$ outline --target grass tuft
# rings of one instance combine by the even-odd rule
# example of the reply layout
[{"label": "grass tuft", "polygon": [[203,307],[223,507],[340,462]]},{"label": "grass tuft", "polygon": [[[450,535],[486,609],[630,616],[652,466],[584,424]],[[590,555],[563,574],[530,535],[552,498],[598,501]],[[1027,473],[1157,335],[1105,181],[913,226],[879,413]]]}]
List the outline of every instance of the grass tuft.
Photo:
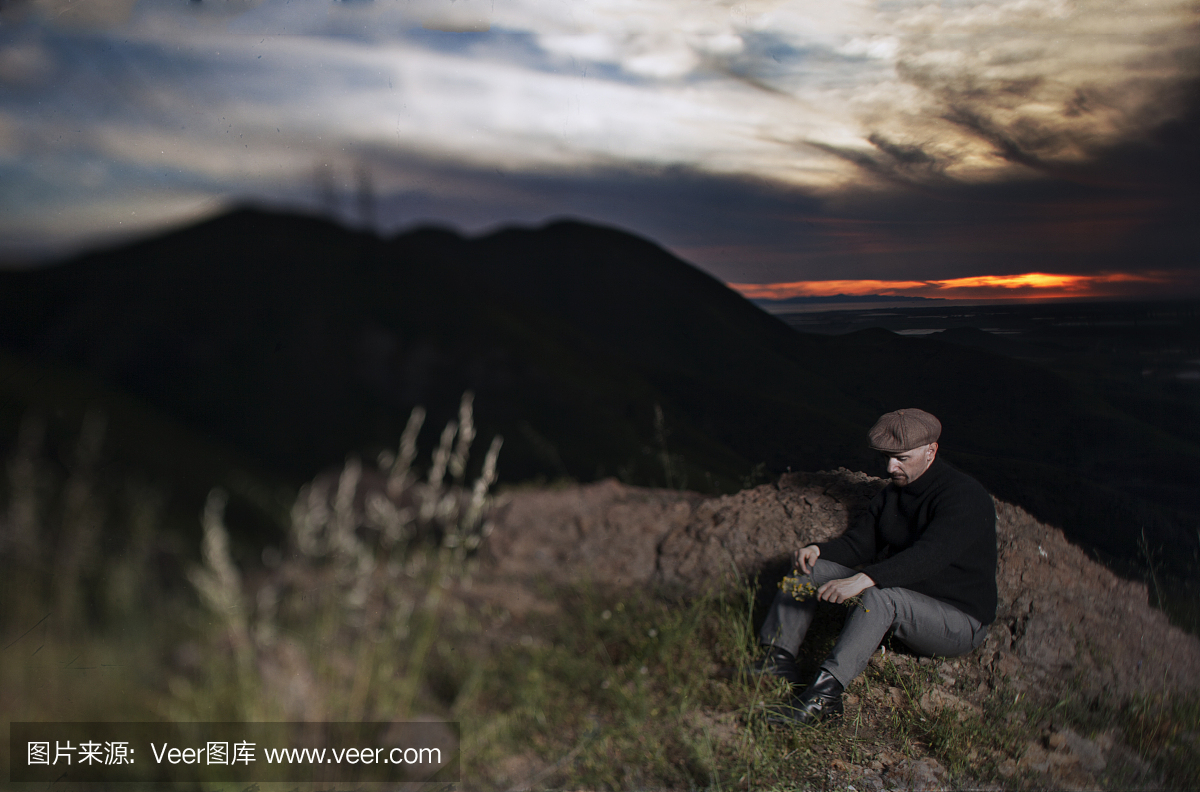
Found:
[{"label": "grass tuft", "polygon": [[[476,482],[464,480],[474,430],[467,397],[459,414],[443,434],[424,479],[414,473],[415,439],[424,415],[415,410],[396,453],[382,454],[374,471],[351,459],[338,476],[306,486],[294,504],[290,537],[264,569],[239,568],[229,548],[222,493],[214,491],[203,514],[202,562],[189,570],[193,599],[157,597],[151,585],[157,497],[145,489],[127,489],[136,503],[116,509],[92,483],[98,451],[81,441],[90,462],[53,481],[29,441],[10,459],[7,510],[16,538],[3,545],[3,602],[21,604],[5,613],[6,646],[0,656],[0,701],[13,720],[403,720],[429,716],[460,721],[464,789],[538,788],[742,790],[816,788],[979,787],[1029,789],[1068,783],[1041,766],[1065,759],[1062,741],[1075,738],[1110,747],[1104,767],[1071,782],[1114,788],[1200,788],[1200,700],[1194,695],[1109,701],[1070,692],[1052,701],[1022,681],[985,668],[975,655],[946,661],[915,658],[888,642],[847,690],[845,718],[815,727],[781,728],[766,723],[763,711],[791,694],[785,682],[739,672],[756,656],[758,593],[754,585],[687,600],[648,590],[613,590],[583,580],[566,586],[489,578],[479,566],[500,445],[493,441]],[[102,558],[114,574],[100,574],[93,557],[75,559],[75,586],[48,577],[57,538],[99,529],[93,515],[127,514],[120,554]],[[812,675],[842,629],[846,608],[822,608],[800,658],[802,674]],[[76,595],[103,603],[105,617],[80,628]],[[157,604],[136,619],[129,604],[148,600]],[[55,622],[60,607],[72,613],[69,629]]]}]

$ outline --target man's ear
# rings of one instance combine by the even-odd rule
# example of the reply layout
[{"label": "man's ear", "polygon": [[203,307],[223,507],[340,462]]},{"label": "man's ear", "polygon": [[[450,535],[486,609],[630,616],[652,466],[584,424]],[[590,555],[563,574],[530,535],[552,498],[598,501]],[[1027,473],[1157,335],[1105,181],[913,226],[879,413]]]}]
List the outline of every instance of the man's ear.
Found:
[{"label": "man's ear", "polygon": [[929,444],[929,461],[932,462],[936,457],[938,449],[938,444],[936,441]]}]

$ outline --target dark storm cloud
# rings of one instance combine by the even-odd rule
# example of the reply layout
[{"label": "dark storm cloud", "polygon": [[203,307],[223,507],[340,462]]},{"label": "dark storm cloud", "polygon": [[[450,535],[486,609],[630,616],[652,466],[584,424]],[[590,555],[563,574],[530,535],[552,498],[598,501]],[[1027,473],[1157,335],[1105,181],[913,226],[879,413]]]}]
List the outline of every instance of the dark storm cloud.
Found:
[{"label": "dark storm cloud", "polygon": [[860,168],[863,172],[901,189],[906,190],[918,189],[931,179],[942,179],[944,170],[948,163],[942,158],[929,153],[919,145],[894,143],[878,132],[872,132],[866,138],[875,150],[831,145],[813,140],[804,141],[804,145],[837,157]]},{"label": "dark storm cloud", "polygon": [[902,145],[889,141],[882,135],[878,133],[871,133],[867,138],[870,143],[897,163],[906,166],[921,166],[934,163],[937,159],[930,155],[917,145]]}]

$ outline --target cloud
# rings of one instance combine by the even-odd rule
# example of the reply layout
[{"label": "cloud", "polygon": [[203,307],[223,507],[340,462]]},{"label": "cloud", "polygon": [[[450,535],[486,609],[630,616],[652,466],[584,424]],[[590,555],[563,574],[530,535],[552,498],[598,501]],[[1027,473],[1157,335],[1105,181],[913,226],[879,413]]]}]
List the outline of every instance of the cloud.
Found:
[{"label": "cloud", "polygon": [[89,0],[82,2],[71,0],[19,0],[11,4],[12,8],[4,8],[5,15],[10,19],[19,18],[29,15],[42,18],[58,26],[90,29],[115,27],[128,22],[137,0]]},{"label": "cloud", "polygon": [[[1176,267],[1197,243],[1188,225],[1196,204],[1195,152],[1185,131],[1200,127],[1189,113],[1198,49],[1192,6],[1178,0],[1148,0],[1135,11],[1113,0],[898,3],[656,0],[596,0],[587,4],[455,1],[488,22],[464,34],[424,28],[439,3],[331,3],[314,0],[147,4],[97,0],[90,21],[68,21],[57,0],[6,5],[0,37],[0,160],[19,181],[5,195],[58,209],[37,227],[60,242],[107,211],[102,188],[77,189],[81,174],[117,194],[178,191],[183,205],[199,194],[316,204],[315,168],[349,174],[369,167],[389,229],[409,221],[415,201],[427,216],[467,225],[574,212],[650,234],[727,280],[773,282],[827,279],[937,280],[960,274],[1149,270]],[[0,238],[21,232],[27,211],[0,216]]]},{"label": "cloud", "polygon": [[[350,110],[382,99],[369,81],[355,85],[353,74],[370,68],[391,78],[395,95],[431,121],[439,145],[475,158],[479,141],[462,139],[461,129],[487,130],[489,160],[529,163],[540,150],[549,165],[565,167],[594,162],[597,155],[617,161],[679,164],[824,189],[861,177],[860,169],[888,180],[951,176],[956,179],[997,178],[1017,166],[1040,168],[1047,162],[1072,162],[1164,116],[1147,110],[1157,88],[1187,75],[1162,54],[1195,47],[1195,31],[1176,24],[1191,17],[1186,3],[1152,0],[1148,12],[1131,15],[1119,4],[968,3],[935,10],[922,3],[900,3],[876,11],[848,2],[821,8],[799,3],[596,2],[582,8],[518,1],[489,12],[490,32],[457,51],[431,52],[413,26],[456,3],[334,5],[270,0],[220,6],[224,27],[196,26],[208,10],[159,5],[139,11],[130,27],[136,37],[192,59],[205,52],[214,72],[252,53],[275,62],[269,73],[282,99],[287,96],[289,72],[311,93],[307,103],[328,108],[322,115],[344,125]],[[249,70],[224,84],[262,97],[263,70]],[[536,51],[506,50],[496,42],[521,35]],[[51,0],[38,0],[49,21],[55,19]],[[420,138],[403,142],[415,150],[435,143]],[[304,36],[298,47],[278,33]],[[339,113],[332,96],[340,97],[347,112]]]},{"label": "cloud", "polygon": [[51,59],[44,49],[35,42],[18,40],[0,50],[0,84],[15,87],[41,84],[53,74],[54,66]]}]

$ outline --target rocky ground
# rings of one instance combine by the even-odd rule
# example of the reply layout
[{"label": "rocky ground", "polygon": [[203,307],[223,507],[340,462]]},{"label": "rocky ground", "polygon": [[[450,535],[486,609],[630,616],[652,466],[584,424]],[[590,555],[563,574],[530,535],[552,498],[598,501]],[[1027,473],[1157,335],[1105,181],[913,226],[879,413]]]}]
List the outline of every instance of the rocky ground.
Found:
[{"label": "rocky ground", "polygon": [[[786,474],[776,483],[713,499],[692,493],[634,488],[613,481],[556,489],[515,490],[504,495],[485,552],[485,574],[475,594],[502,599],[509,609],[554,607],[536,597],[527,582],[539,579],[565,582],[585,578],[604,586],[651,588],[690,594],[783,573],[794,548],[838,534],[884,482],[866,475],[842,469],[830,472]],[[899,657],[900,670],[934,663],[939,683],[920,700],[930,714],[948,707],[964,712],[977,711],[984,699],[1001,684],[1021,695],[1052,703],[1068,691],[1123,700],[1136,696],[1167,696],[1200,688],[1200,640],[1170,625],[1162,613],[1148,605],[1146,586],[1118,578],[1065,539],[1061,531],[1036,521],[1019,508],[997,500],[1000,606],[986,643],[970,655],[947,661]],[[1096,789],[1106,769],[1120,763],[1124,777],[1142,787],[1155,787],[1154,775],[1112,730],[1084,736],[1051,720],[1036,726],[1032,742],[1001,763],[1001,774],[1031,773],[1043,788]],[[935,759],[905,757],[884,749],[864,764],[835,759],[831,766],[839,780],[866,788],[942,788],[947,774]],[[857,708],[886,708],[899,689],[853,685],[847,697],[847,715],[852,718]]]}]

